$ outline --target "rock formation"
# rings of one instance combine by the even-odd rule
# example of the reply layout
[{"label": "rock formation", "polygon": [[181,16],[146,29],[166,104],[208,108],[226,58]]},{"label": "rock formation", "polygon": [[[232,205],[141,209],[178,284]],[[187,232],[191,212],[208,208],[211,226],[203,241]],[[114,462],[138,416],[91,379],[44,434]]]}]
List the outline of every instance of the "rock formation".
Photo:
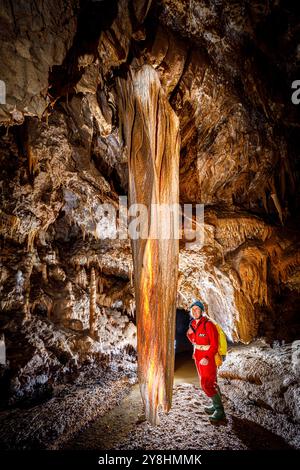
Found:
[{"label": "rock formation", "polygon": [[154,68],[149,64],[136,65],[136,69],[132,68],[126,81],[120,78],[117,91],[120,95],[120,122],[124,133],[128,156],[129,184],[129,193],[130,209],[135,204],[143,205],[147,212],[141,220],[140,237],[136,238],[134,232],[130,233],[134,265],[137,332],[138,376],[147,417],[154,423],[157,421],[157,408],[160,404],[166,412],[171,408],[173,383],[177,280],[179,243],[171,216],[160,210],[161,207],[176,207],[179,201],[179,143],[178,120],[162,89],[158,75]]},{"label": "rock formation", "polygon": [[[187,310],[193,297],[201,298],[211,316],[221,323],[230,341],[248,343],[261,336],[271,343],[275,340],[292,341],[299,338],[300,268],[299,241],[299,158],[299,108],[291,102],[292,82],[299,77],[298,8],[293,2],[153,0],[83,1],[76,0],[1,2],[1,83],[5,83],[5,103],[0,104],[1,212],[1,325],[6,347],[6,365],[1,365],[1,381],[6,391],[4,405],[45,396],[65,380],[71,381],[90,363],[102,368],[119,368],[131,377],[135,372],[137,352],[141,355],[139,379],[149,383],[150,359],[157,358],[150,416],[159,402],[167,411],[171,403],[172,370],[165,367],[172,364],[175,307]],[[197,250],[189,249],[183,237],[179,242],[179,256],[175,243],[133,243],[115,233],[120,220],[119,197],[126,194],[131,202],[174,201],[178,198],[181,204],[204,204],[204,244]],[[160,260],[161,272],[142,267],[142,260],[150,263],[153,255]],[[152,309],[157,297],[162,295],[160,311],[146,314],[148,301]],[[161,281],[151,290],[151,271]],[[105,204],[115,208],[115,212],[105,211]],[[157,335],[161,340],[155,342],[147,335]]]}]

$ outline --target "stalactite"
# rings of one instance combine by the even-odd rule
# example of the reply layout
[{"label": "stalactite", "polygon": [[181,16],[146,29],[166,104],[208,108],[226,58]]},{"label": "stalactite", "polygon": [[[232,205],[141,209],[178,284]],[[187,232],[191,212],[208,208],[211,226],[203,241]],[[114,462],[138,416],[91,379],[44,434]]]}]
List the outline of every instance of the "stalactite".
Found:
[{"label": "stalactite", "polygon": [[271,197],[273,201],[279,216],[280,221],[283,226],[283,215],[281,205],[279,201],[279,199],[277,195],[276,191],[272,193],[271,192]]},{"label": "stalactite", "polygon": [[80,270],[80,265],[76,265],[78,266],[78,271],[76,277],[76,283],[77,283],[84,289],[87,287],[88,283],[87,275],[84,267],[83,266]]},{"label": "stalactite", "polygon": [[76,272],[78,273],[80,270],[81,264],[80,266],[80,261],[77,259],[75,259],[75,264],[74,262]]},{"label": "stalactite", "polygon": [[48,280],[47,269],[47,264],[43,264],[42,267],[42,277],[45,282],[49,281]]},{"label": "stalactite", "polygon": [[99,294],[102,294],[104,290],[104,283],[102,275],[102,263],[98,256],[97,259],[99,268],[98,285],[98,290]]},{"label": "stalactite", "polygon": [[97,260],[99,269],[99,272],[102,273],[102,267],[103,269],[101,258],[100,260],[99,256],[97,256]]},{"label": "stalactite", "polygon": [[134,319],[135,311],[134,301],[132,298],[130,301],[130,308],[129,312],[130,310],[130,314]]},{"label": "stalactite", "polygon": [[31,229],[28,233],[27,240],[27,251],[30,252],[33,250],[34,246],[35,239],[38,232],[38,230],[36,227],[35,229]]},{"label": "stalactite", "polygon": [[80,227],[82,228],[82,233],[83,241],[85,241],[86,237],[86,231],[84,226]]},{"label": "stalactite", "polygon": [[33,174],[35,170],[38,159],[38,157],[33,150],[29,143],[27,143],[26,147],[28,162],[28,166],[30,174],[33,175]]},{"label": "stalactite", "polygon": [[273,249],[273,259],[272,274],[278,286],[282,281],[283,283],[287,282],[289,275],[293,274],[295,271],[299,270],[300,264],[300,253],[296,251],[292,251],[291,253],[285,253],[280,246],[275,245]]},{"label": "stalactite", "polygon": [[4,236],[8,233],[11,239],[12,238],[17,234],[20,227],[20,225],[21,221],[20,221],[19,217],[12,215],[5,214],[1,209],[0,211],[0,233],[4,235]]},{"label": "stalactite", "polygon": [[96,306],[97,288],[96,279],[95,268],[93,267],[91,268],[90,279],[90,311],[89,328],[90,336],[94,337],[96,332]]},{"label": "stalactite", "polygon": [[12,216],[11,229],[10,236],[13,237],[13,234],[19,231],[21,221],[20,221],[19,217],[15,216]]},{"label": "stalactite", "polygon": [[130,282],[130,286],[133,287],[133,268],[131,264],[129,267],[129,274]]},{"label": "stalactite", "polygon": [[31,289],[30,280],[33,268],[34,261],[33,257],[34,255],[32,251],[28,253],[26,258],[25,265],[25,280],[24,285],[25,293],[24,298],[25,296],[24,307],[24,321],[25,321],[29,320],[31,316],[30,309],[30,291]]},{"label": "stalactite", "polygon": [[98,280],[98,290],[100,294],[102,294],[104,290],[104,284],[103,279],[101,274],[100,273]]},{"label": "stalactite", "polygon": [[3,333],[1,333],[0,340],[0,353],[1,363],[2,365],[6,365],[6,349],[5,338],[5,334]]},{"label": "stalactite", "polygon": [[179,243],[175,240],[173,226],[170,231],[170,239],[159,239],[157,231],[166,221],[160,213],[153,217],[151,204],[177,204],[179,197],[179,139],[178,120],[169,103],[161,87],[157,72],[150,65],[136,66],[132,65],[128,73],[127,79],[120,78],[117,85],[118,89],[120,117],[128,151],[129,179],[129,203],[143,203],[148,209],[149,239],[131,240],[133,257],[135,297],[136,302],[138,373],[140,388],[146,416],[153,424],[158,422],[157,410],[160,405],[166,413],[171,408],[174,370],[174,344]]},{"label": "stalactite", "polygon": [[251,303],[257,303],[261,305],[268,305],[268,294],[267,271],[267,254],[256,247],[246,247],[242,252],[239,264],[239,273],[242,283],[242,290]]},{"label": "stalactite", "polygon": [[263,241],[267,240],[272,234],[272,229],[263,221],[255,217],[243,217],[235,218],[224,217],[212,219],[216,228],[215,235],[216,241],[220,242],[222,247],[230,251],[235,247],[241,245],[248,239],[259,239]]}]

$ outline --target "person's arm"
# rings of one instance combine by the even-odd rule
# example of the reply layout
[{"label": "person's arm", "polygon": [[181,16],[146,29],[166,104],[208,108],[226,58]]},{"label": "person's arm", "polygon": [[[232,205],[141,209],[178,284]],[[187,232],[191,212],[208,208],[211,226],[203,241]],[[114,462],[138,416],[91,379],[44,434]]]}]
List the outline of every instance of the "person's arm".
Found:
[{"label": "person's arm", "polygon": [[190,327],[192,326],[190,326],[186,334],[188,339],[189,339],[192,344],[196,343],[196,336],[194,330]]},{"label": "person's arm", "polygon": [[207,351],[208,356],[213,358],[218,351],[218,331],[216,327],[212,322],[208,321],[206,325],[206,331],[209,338],[210,346],[210,347]]}]

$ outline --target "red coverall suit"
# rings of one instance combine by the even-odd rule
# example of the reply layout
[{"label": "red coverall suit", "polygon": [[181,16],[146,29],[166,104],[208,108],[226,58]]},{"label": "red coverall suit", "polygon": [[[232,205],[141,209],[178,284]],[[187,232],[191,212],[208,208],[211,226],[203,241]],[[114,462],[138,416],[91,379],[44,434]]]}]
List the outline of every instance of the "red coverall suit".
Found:
[{"label": "red coverall suit", "polygon": [[[200,386],[208,397],[211,397],[218,393],[216,386],[217,374],[217,367],[215,361],[215,355],[218,350],[218,332],[216,326],[204,316],[201,316],[198,322],[194,319],[191,323],[191,328],[196,331],[192,333],[187,333],[188,338],[192,344],[203,345],[210,345],[210,349],[206,350],[195,349],[193,354],[200,382]],[[200,362],[205,357],[208,361],[208,365],[201,365]]]}]

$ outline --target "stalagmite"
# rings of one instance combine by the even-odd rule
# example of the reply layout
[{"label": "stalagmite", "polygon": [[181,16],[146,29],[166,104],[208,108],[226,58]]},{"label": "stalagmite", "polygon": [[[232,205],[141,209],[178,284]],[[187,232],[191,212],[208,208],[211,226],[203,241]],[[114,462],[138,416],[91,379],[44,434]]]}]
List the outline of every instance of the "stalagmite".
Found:
[{"label": "stalagmite", "polygon": [[89,321],[90,329],[90,336],[94,337],[96,330],[96,300],[97,290],[96,281],[95,268],[93,267],[91,268],[90,281],[90,323]]},{"label": "stalagmite", "polygon": [[[158,423],[158,407],[162,405],[163,411],[168,412],[171,406],[174,368],[174,346],[178,259],[179,245],[174,236],[174,226],[160,213],[153,214],[153,204],[177,204],[179,195],[178,175],[179,169],[179,140],[178,119],[168,102],[162,88],[156,71],[151,65],[131,66],[126,79],[120,77],[117,84],[118,89],[120,118],[128,154],[129,176],[129,204],[144,204],[148,210],[148,238],[131,240],[133,257],[134,281],[136,304],[137,332],[138,374],[141,393],[145,408],[146,418],[153,424]],[[163,224],[168,225],[170,235],[169,239],[156,239],[158,231]]]}]

